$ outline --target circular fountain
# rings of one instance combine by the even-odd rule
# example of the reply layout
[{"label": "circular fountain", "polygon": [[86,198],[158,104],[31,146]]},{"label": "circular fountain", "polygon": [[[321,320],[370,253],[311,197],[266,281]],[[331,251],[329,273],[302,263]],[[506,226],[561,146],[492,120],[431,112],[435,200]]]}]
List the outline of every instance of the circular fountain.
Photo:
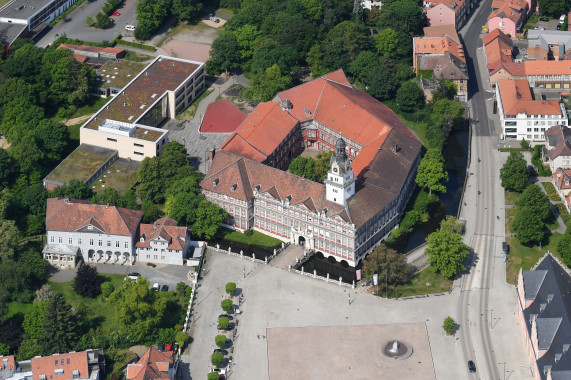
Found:
[{"label": "circular fountain", "polygon": [[402,360],[407,358],[411,356],[413,352],[412,347],[407,343],[402,341],[396,340],[391,340],[381,345],[381,351],[384,356],[398,360]]}]

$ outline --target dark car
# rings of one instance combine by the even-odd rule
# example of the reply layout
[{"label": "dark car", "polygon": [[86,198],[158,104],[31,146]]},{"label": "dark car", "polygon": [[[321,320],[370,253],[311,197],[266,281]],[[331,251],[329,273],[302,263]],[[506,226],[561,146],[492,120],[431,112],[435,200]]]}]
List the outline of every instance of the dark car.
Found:
[{"label": "dark car", "polygon": [[550,20],[546,17],[542,17],[538,19],[540,20],[538,21],[547,22]]},{"label": "dark car", "polygon": [[476,372],[476,368],[475,363],[471,360],[469,360],[468,363],[468,368],[471,373],[475,373]]},{"label": "dark car", "polygon": [[168,285],[164,285],[161,287],[161,291],[168,291],[169,289]]},{"label": "dark car", "polygon": [[223,328],[219,326],[218,327],[217,326],[218,330],[223,330],[230,331],[234,329],[235,325],[234,323],[229,323],[227,327],[228,328]]},{"label": "dark car", "polygon": [[141,276],[141,274],[137,272],[131,272],[133,273],[129,273],[128,276],[139,277]]},{"label": "dark car", "polygon": [[223,349],[214,349],[213,353],[222,353],[224,355],[228,355],[228,351]]},{"label": "dark car", "polygon": [[560,24],[558,24],[556,28],[557,30],[561,30],[562,25]]},{"label": "dark car", "polygon": [[230,319],[228,320],[233,320],[233,317],[230,315],[222,314],[217,317],[219,318],[225,318],[223,317]]}]

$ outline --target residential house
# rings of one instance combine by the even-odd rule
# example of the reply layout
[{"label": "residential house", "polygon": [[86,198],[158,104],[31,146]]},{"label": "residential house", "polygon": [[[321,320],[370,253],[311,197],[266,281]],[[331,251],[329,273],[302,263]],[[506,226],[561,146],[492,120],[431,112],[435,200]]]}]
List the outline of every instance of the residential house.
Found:
[{"label": "residential house", "polygon": [[177,370],[179,361],[177,360],[173,351],[159,351],[157,347],[151,346],[140,359],[136,364],[128,364],[125,376],[126,380],[152,380],[156,379],[169,380],[174,380]]},{"label": "residential house", "polygon": [[[200,186],[205,197],[226,210],[229,215],[225,222],[229,227],[241,230],[254,229],[292,243],[301,245],[354,267],[396,226],[414,187],[414,178],[420,157],[420,143],[391,110],[362,91],[351,87],[341,70],[279,93],[273,101],[261,103],[244,121],[234,136],[215,153],[208,172]],[[291,152],[296,152],[304,148],[309,150],[324,151],[335,150],[325,184],[314,182],[275,168],[287,167],[278,160],[288,160]],[[273,155],[278,161],[268,160],[269,152],[280,152]]]},{"label": "residential house", "polygon": [[512,65],[513,41],[499,29],[496,29],[483,37],[483,46],[486,57],[486,61],[491,85],[494,86],[497,81],[501,79],[513,79],[511,75],[511,68],[507,66]]},{"label": "residential house", "polygon": [[499,28],[505,35],[515,36],[520,32],[528,17],[528,12],[531,8],[527,0],[493,0],[492,5],[492,11],[488,17],[488,25],[489,33]]},{"label": "residential house", "polygon": [[87,201],[63,198],[48,198],[46,216],[46,227],[47,243],[43,250],[43,257],[53,265],[62,268],[74,268],[80,258],[87,262],[111,261],[116,262],[120,260],[133,263],[136,259],[135,246],[139,226],[144,211],[132,210],[115,206],[91,204]]},{"label": "residential house", "polygon": [[567,125],[567,114],[564,105],[554,100],[534,100],[531,93],[528,82],[524,80],[499,80],[496,86],[496,100],[502,128],[505,139],[512,139],[532,141],[542,141],[545,139],[544,134],[546,130],[555,125]]},{"label": "residential house", "polygon": [[569,202],[571,194],[571,169],[566,169],[558,168],[552,175],[552,182],[559,196],[564,200],[564,204],[569,212],[571,209]]},{"label": "residential house", "polygon": [[51,356],[37,357],[31,358],[32,376],[32,380],[46,380],[56,378],[63,380],[98,380],[104,378],[105,370],[105,359],[102,349],[91,349],[85,351],[51,355]]},{"label": "residential house", "polygon": [[181,227],[177,226],[177,221],[169,217],[164,217],[151,224],[140,224],[139,229],[139,237],[136,246],[136,255],[140,262],[147,262],[179,265],[183,265],[191,248],[194,250],[190,243],[191,239],[190,230],[186,227]]},{"label": "residential house", "polygon": [[567,379],[571,376],[571,353],[569,349],[571,345],[571,274],[566,266],[558,261],[551,253],[547,253],[532,270],[524,271],[520,269],[517,287],[518,314],[525,339],[528,352],[533,364],[532,372],[536,380]]},{"label": "residential house", "polygon": [[60,44],[57,49],[67,49],[71,50],[76,60],[91,66],[99,67],[111,60],[117,61],[125,56],[125,50],[111,47],[102,47],[82,45]]},{"label": "residential house", "polygon": [[362,8],[371,10],[374,7],[376,7],[380,9],[382,6],[382,1],[380,0],[361,0],[361,4]]},{"label": "residential house", "polygon": [[530,59],[534,58],[538,60],[540,59],[533,56],[538,55],[541,57],[547,57],[542,60],[562,60],[567,58],[566,54],[571,48],[571,32],[565,31],[539,30],[529,30],[527,35],[528,47],[528,58]]},{"label": "residential house", "polygon": [[571,169],[571,128],[564,126],[558,125],[552,127],[545,131],[545,145],[542,153],[544,162],[548,164],[552,172],[555,172],[558,168],[565,169]]},{"label": "residential house", "polygon": [[[456,31],[452,25],[444,25],[442,26],[428,27],[424,28],[425,37],[417,37],[413,39],[413,67],[417,75],[425,79],[433,79],[436,81],[443,79],[450,80],[456,85],[458,93],[458,98],[462,101],[467,101],[467,90],[468,76],[463,47]],[[426,86],[422,88],[427,92]]]},{"label": "residential house", "polygon": [[466,23],[470,0],[425,0],[423,4],[428,22],[430,26],[453,25],[454,28],[458,30]]}]

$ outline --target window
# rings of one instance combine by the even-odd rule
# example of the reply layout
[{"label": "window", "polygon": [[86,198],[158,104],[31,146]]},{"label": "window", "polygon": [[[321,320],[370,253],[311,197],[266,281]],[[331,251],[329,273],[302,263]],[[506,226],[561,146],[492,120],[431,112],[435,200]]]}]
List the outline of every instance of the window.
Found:
[{"label": "window", "polygon": [[50,238],[50,242],[53,243],[55,242],[55,240],[54,236],[51,236]]},{"label": "window", "polygon": [[117,140],[112,138],[107,138],[107,141],[116,142],[117,142]]},{"label": "window", "polygon": [[111,241],[107,241],[107,247],[111,247]]},{"label": "window", "polygon": [[[55,369],[54,373],[55,373],[56,376],[60,376],[64,374],[64,370],[62,369]],[[63,358],[62,360],[62,366],[63,364]]]},{"label": "window", "polygon": [[92,246],[94,245],[94,240],[92,239],[89,240],[89,245]]},{"label": "window", "polygon": [[127,242],[125,242],[124,247],[127,248],[129,247],[129,243]]},{"label": "window", "polygon": [[140,152],[135,151],[134,154],[137,155],[143,156],[144,154]]},{"label": "window", "polygon": [[70,365],[68,364],[70,364],[70,360],[68,357],[66,360],[66,364]]},{"label": "window", "polygon": [[81,245],[82,243],[82,238],[78,238],[78,245]]},{"label": "window", "polygon": [[139,147],[144,147],[144,145],[136,143],[134,143],[134,146]]},{"label": "window", "polygon": [[102,240],[98,240],[98,246],[101,246],[99,247],[103,246],[103,241]]},{"label": "window", "polygon": [[62,237],[58,237],[58,243],[60,243],[61,245],[62,241]]},{"label": "window", "polygon": [[70,236],[70,238],[68,238],[68,244],[73,244],[73,240]]}]

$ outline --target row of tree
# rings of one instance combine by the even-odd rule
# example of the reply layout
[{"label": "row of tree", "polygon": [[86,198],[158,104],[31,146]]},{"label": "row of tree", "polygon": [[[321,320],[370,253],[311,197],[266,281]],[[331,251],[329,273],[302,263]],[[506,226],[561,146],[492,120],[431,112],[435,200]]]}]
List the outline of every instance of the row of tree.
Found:
[{"label": "row of tree", "polygon": [[171,16],[179,20],[189,20],[196,16],[198,12],[202,9],[202,2],[198,0],[142,0],[137,2],[136,9],[136,15],[138,24],[134,32],[135,38],[142,40],[148,40],[163,24],[167,18]]}]

